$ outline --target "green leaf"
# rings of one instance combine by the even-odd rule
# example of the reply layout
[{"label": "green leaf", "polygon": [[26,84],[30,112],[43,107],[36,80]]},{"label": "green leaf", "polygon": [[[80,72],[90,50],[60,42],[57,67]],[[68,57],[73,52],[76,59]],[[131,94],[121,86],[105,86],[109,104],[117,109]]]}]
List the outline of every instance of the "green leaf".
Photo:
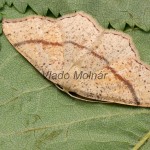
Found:
[{"label": "green leaf", "polygon": [[2,20],[2,14],[0,14],[0,36],[2,33],[2,22],[1,24]]},{"label": "green leaf", "polygon": [[0,14],[0,23],[2,20],[2,14]]},{"label": "green leaf", "polygon": [[24,13],[25,13],[27,7],[27,3],[26,2],[22,2],[18,1],[20,2],[16,1],[15,0],[14,5],[17,9],[19,12]]},{"label": "green leaf", "polygon": [[2,24],[0,22],[0,36],[2,33]]},{"label": "green leaf", "polygon": [[[18,53],[8,41],[4,35],[1,35],[0,38],[2,46],[0,53],[0,150],[29,150],[33,149],[37,150],[40,149],[44,150],[48,149],[53,150],[94,150],[105,149],[109,150],[114,149],[119,150],[130,149],[139,147],[143,150],[149,150],[150,142],[145,142],[149,139],[150,125],[150,109],[111,104],[94,103],[83,102],[72,98],[57,89],[52,83],[47,80],[24,58]],[[42,8],[56,7],[50,10],[57,16],[59,12],[64,15],[66,9],[68,12],[76,10],[77,3],[81,10],[83,7],[89,11],[97,12],[97,18],[101,19],[101,15],[98,15],[98,10],[100,11],[106,9],[106,4],[109,4],[109,9],[116,7],[121,10],[132,8],[131,7],[128,2],[128,7],[123,7],[121,2],[115,0],[114,3],[120,3],[116,6],[112,5],[111,1],[103,1],[103,5],[99,6],[100,2],[93,3],[78,1],[72,6],[73,1],[62,1],[62,5],[56,1],[52,1],[53,5],[46,3],[44,4],[44,0],[40,1],[41,9],[41,13],[45,13]],[[139,29],[129,29],[124,31],[132,36],[141,57],[144,61],[150,64],[150,34],[148,31],[147,33]],[[39,7],[34,6],[34,11],[27,9],[25,14],[20,13],[13,7],[5,6],[1,12],[5,14],[4,18],[15,18],[22,17],[34,14],[35,11],[40,9]],[[105,25],[112,22],[111,18],[113,14],[110,15],[110,10],[108,10],[108,15],[106,10],[103,15],[105,16],[102,21]],[[123,29],[123,25],[127,20],[122,18],[124,14],[120,13],[115,16],[122,16],[119,20],[122,19],[121,24],[113,22],[113,27],[117,27],[119,26]],[[24,10],[24,6],[19,10]],[[31,1],[32,5],[35,2]],[[94,6],[98,6],[95,9]]]},{"label": "green leaf", "polygon": [[0,9],[3,8],[4,4],[5,4],[5,0],[0,0]]},{"label": "green leaf", "polygon": [[27,6],[28,4],[37,14],[46,15],[48,10],[49,9],[56,17],[60,14],[64,14],[80,10],[84,11],[93,15],[99,22],[99,23],[105,27],[108,27],[109,23],[115,28],[118,29],[123,30],[127,22],[131,27],[135,26],[135,25],[142,29],[146,31],[150,31],[150,18],[149,20],[150,12],[150,0],[120,0],[121,1],[115,0],[105,0],[107,1],[101,0],[50,0],[5,0],[10,6],[13,2],[13,4],[16,8],[19,11],[24,13]]}]

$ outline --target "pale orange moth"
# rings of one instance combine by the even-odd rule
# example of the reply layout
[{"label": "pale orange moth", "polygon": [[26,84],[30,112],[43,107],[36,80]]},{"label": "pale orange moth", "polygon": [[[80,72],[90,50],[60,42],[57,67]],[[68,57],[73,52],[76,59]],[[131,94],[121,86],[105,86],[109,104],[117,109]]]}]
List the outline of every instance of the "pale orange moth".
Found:
[{"label": "pale orange moth", "polygon": [[31,16],[19,19],[3,19],[3,31],[9,41],[16,49],[20,53],[41,73],[49,80],[55,84],[60,89],[73,97],[87,101],[103,101],[113,103],[117,103],[136,106],[150,107],[150,67],[143,63],[140,59],[136,49],[130,37],[123,33],[102,28],[92,17],[85,13],[81,12],[77,12],[57,19],[53,19],[48,17],[38,16]]}]

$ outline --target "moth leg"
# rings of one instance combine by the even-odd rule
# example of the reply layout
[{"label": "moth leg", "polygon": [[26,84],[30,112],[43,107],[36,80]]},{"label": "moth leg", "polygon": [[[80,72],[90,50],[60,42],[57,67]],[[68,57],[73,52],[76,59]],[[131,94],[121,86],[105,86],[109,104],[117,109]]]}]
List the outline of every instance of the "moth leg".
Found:
[{"label": "moth leg", "polygon": [[99,102],[96,100],[91,100],[93,99],[83,97],[79,95],[74,92],[67,92],[68,95],[76,99],[84,101],[93,102]]},{"label": "moth leg", "polygon": [[83,97],[73,92],[69,92],[67,91],[58,84],[55,84],[56,87],[60,90],[66,93],[72,97],[83,101],[94,102],[99,102],[97,100],[93,100],[86,98]]},{"label": "moth leg", "polygon": [[88,98],[84,97],[79,95],[74,92],[70,92],[66,91],[68,92],[65,91],[68,95],[76,99],[88,102],[96,103],[94,102],[103,103],[112,103],[110,102],[102,101]]},{"label": "moth leg", "polygon": [[60,90],[66,93],[70,96],[76,99],[88,102],[96,103],[94,102],[103,103],[112,103],[110,102],[104,101],[100,100],[102,101],[98,100],[92,99],[84,97],[79,95],[74,92],[69,92],[67,91],[58,84],[55,84],[56,87]]},{"label": "moth leg", "polygon": [[60,90],[64,92],[66,91],[58,84],[55,84],[56,87]]}]

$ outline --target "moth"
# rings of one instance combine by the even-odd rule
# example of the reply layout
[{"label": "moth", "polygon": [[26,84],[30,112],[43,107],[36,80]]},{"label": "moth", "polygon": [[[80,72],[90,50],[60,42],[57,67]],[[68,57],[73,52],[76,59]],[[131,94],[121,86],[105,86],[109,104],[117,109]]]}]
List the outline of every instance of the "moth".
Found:
[{"label": "moth", "polygon": [[18,19],[3,19],[2,25],[4,34],[16,50],[21,54],[42,74],[49,80],[55,84],[58,88],[73,97],[79,99],[92,102],[101,101],[112,103],[118,103],[128,105],[147,107],[150,107],[150,67],[142,62],[139,57],[138,53],[130,37],[124,33],[102,28],[93,17],[83,12],[77,12],[56,19],[36,15]]}]

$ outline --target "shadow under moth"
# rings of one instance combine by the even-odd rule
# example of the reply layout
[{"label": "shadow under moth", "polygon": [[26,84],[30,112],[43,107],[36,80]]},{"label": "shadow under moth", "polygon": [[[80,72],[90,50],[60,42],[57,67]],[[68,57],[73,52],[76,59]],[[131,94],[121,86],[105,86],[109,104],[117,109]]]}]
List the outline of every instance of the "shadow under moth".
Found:
[{"label": "shadow under moth", "polygon": [[49,80],[55,84],[58,88],[75,98],[87,101],[102,101],[112,103],[118,103],[128,105],[147,107],[150,107],[150,67],[143,63],[140,59],[136,49],[130,37],[124,33],[102,28],[92,17],[85,13],[81,12],[78,12],[56,19],[40,16],[33,16],[17,19],[3,19],[2,25],[4,33],[9,41],[15,48],[21,54],[41,73]]}]

